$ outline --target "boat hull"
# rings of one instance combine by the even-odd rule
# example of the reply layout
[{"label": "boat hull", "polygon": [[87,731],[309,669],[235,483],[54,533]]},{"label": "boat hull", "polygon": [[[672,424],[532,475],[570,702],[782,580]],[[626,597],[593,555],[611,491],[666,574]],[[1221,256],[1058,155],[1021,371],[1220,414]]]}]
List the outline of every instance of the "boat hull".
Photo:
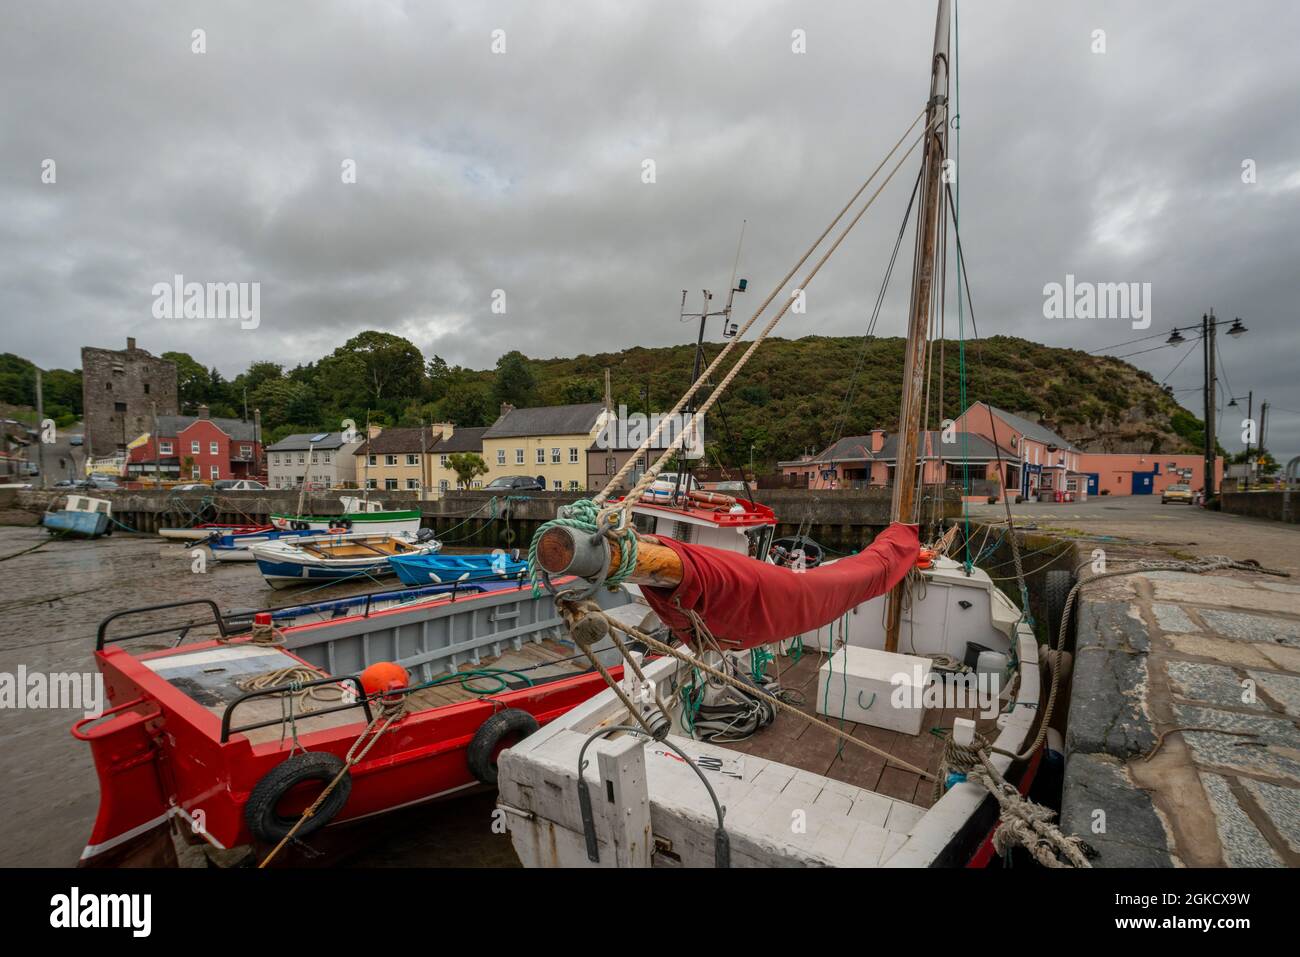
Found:
[{"label": "boat hull", "polygon": [[470,583],[499,581],[508,582],[518,579],[527,569],[527,563],[510,559],[503,553],[487,555],[460,555],[394,556],[388,560],[393,570],[403,583],[416,587],[432,584],[449,584],[459,581]]},{"label": "boat hull", "polygon": [[96,538],[108,533],[110,525],[110,517],[102,512],[89,512],[64,510],[45,513],[41,524],[53,534],[67,537],[88,538]]},{"label": "boat hull", "polygon": [[421,514],[418,510],[401,510],[396,511],[362,512],[347,512],[339,516],[311,516],[271,515],[271,522],[277,529],[292,530],[309,530],[319,532],[336,531],[341,528],[368,534],[414,534],[420,530]]}]

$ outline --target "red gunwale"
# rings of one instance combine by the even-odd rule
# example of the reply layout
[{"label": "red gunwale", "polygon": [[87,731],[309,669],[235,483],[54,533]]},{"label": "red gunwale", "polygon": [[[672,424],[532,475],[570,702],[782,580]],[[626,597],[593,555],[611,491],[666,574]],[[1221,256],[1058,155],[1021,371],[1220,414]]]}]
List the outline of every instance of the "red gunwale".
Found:
[{"label": "red gunwale", "polygon": [[767,506],[738,498],[736,502],[745,508],[744,512],[732,513],[721,507],[681,506],[653,503],[640,500],[634,505],[635,509],[666,516],[684,516],[724,527],[745,527],[776,524],[775,512]]}]

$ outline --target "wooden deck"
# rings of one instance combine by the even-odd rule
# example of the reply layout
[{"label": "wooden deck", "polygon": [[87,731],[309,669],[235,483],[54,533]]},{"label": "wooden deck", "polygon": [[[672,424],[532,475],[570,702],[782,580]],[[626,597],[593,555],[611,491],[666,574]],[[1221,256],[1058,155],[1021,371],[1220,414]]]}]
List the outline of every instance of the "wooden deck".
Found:
[{"label": "wooden deck", "polygon": [[[727,749],[779,762],[926,808],[933,804],[933,782],[888,762],[881,756],[851,745],[822,729],[785,712],[779,712],[773,723],[745,741],[718,744]],[[952,729],[955,717],[975,718],[980,732],[987,735],[997,722],[979,718],[977,710],[931,709],[926,712],[919,737],[847,721],[843,725],[848,733],[932,774],[937,771],[946,738],[930,729]],[[783,656],[768,666],[768,675],[776,675],[778,661],[782,688],[799,692],[804,699],[798,709],[838,726],[840,720],[816,714],[817,670],[825,662],[825,655],[810,650],[795,664]]]},{"label": "wooden deck", "polygon": [[[460,666],[461,673],[478,669],[494,669],[521,670],[533,683],[578,674],[589,670],[589,662],[571,643],[547,641],[525,643],[519,651],[510,651],[496,658],[484,656],[478,665],[468,664]],[[480,696],[460,682],[450,681],[446,684],[413,692],[409,697],[409,710],[421,710],[470,700]],[[498,688],[497,682],[490,677],[468,682],[473,686],[489,689]],[[511,690],[522,688],[526,685],[516,677],[503,675]]]}]

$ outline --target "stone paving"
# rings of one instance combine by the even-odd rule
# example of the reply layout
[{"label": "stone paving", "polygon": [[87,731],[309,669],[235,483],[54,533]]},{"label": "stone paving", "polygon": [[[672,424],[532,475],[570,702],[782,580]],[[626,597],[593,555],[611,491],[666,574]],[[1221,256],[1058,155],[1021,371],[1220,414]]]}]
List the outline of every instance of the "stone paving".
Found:
[{"label": "stone paving", "polygon": [[[1228,571],[1204,575],[1157,571],[1105,580],[1081,590],[1075,674],[1067,740],[1067,775],[1062,814],[1063,825],[1100,851],[1094,866],[1191,866],[1274,867],[1300,865],[1300,581]],[[1127,554],[1156,558],[1153,554],[1108,547],[1109,568]]]}]

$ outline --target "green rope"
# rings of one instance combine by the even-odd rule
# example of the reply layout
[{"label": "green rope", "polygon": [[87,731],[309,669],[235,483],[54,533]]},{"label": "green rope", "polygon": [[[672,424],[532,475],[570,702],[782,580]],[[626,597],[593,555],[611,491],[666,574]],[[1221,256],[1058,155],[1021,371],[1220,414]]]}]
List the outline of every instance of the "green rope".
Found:
[{"label": "green rope", "polygon": [[[600,507],[591,499],[581,499],[561,509],[561,516],[545,523],[537,530],[530,543],[528,555],[529,577],[533,587],[533,596],[538,597],[541,593],[542,570],[537,557],[538,545],[544,533],[552,527],[568,527],[595,537],[600,531],[597,523]],[[613,589],[628,579],[635,572],[638,547],[636,534],[629,530],[623,533],[620,565],[614,572],[598,582],[596,587],[603,583]]]},{"label": "green rope", "polygon": [[751,651],[751,676],[754,682],[761,687],[766,674],[766,668],[769,663],[775,660],[775,654],[767,650],[762,646],[755,646]]}]

